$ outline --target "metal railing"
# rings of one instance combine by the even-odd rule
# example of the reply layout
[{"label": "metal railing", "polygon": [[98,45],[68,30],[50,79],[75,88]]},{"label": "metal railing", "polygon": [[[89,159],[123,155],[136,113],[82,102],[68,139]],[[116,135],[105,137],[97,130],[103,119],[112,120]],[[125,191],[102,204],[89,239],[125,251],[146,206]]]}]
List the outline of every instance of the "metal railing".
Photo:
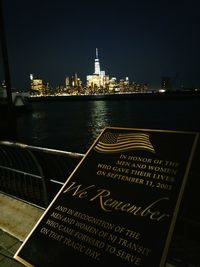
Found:
[{"label": "metal railing", "polygon": [[39,147],[31,146],[19,143],[4,141],[0,141],[0,191],[6,193],[42,207],[47,207],[50,202],[69,176],[84,155],[79,153],[68,152],[64,151]]}]

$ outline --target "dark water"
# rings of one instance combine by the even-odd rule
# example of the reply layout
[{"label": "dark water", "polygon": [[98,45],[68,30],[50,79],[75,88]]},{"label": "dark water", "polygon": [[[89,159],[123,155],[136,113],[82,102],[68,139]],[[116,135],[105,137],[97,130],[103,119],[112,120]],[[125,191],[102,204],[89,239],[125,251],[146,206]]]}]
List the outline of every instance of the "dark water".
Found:
[{"label": "dark water", "polygon": [[20,115],[17,120],[17,127],[18,141],[26,144],[58,149],[77,152],[84,154],[103,128],[109,126],[136,128],[157,129],[163,129],[187,131],[200,131],[200,98],[195,99],[167,100],[139,100],[87,101],[45,102],[32,104],[32,110]]}]

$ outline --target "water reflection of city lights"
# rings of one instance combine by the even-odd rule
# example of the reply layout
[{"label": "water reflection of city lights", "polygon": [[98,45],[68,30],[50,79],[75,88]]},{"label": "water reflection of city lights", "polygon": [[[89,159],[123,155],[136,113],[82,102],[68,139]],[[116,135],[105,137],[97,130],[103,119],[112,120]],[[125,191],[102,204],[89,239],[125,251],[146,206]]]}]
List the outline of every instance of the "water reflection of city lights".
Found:
[{"label": "water reflection of city lights", "polygon": [[91,115],[91,119],[88,123],[89,128],[93,139],[97,137],[101,130],[107,126],[108,126],[108,110],[106,101],[91,101],[91,111],[92,109]]},{"label": "water reflection of city lights", "polygon": [[32,131],[32,137],[34,141],[44,140],[48,135],[48,127],[46,119],[46,112],[44,111],[36,111],[32,113],[32,123],[31,127]]}]

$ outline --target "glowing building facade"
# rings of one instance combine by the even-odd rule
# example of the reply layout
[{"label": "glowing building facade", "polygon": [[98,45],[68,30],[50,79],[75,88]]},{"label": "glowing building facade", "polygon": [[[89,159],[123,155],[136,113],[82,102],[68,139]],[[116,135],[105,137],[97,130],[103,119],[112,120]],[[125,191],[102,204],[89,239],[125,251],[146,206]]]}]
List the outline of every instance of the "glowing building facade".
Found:
[{"label": "glowing building facade", "polygon": [[30,74],[31,86],[31,94],[34,95],[45,95],[49,93],[49,83],[44,83],[43,80],[37,77],[36,77],[32,74]]},{"label": "glowing building facade", "polygon": [[34,77],[34,75],[32,74],[30,74],[31,85],[31,89],[34,90],[41,91],[45,88],[44,87],[42,79],[38,78],[39,77]]}]

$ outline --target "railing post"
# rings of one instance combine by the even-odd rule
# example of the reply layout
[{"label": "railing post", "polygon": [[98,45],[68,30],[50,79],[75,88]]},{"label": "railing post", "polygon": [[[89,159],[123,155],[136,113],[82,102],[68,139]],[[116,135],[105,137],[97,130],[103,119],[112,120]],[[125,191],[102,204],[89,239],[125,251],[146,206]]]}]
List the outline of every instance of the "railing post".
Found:
[{"label": "railing post", "polygon": [[33,153],[27,148],[26,149],[27,151],[35,163],[37,167],[42,180],[43,189],[44,195],[44,204],[46,208],[49,205],[51,197],[50,192],[51,192],[50,189],[50,181],[49,181],[45,178],[43,170],[37,159]]}]

